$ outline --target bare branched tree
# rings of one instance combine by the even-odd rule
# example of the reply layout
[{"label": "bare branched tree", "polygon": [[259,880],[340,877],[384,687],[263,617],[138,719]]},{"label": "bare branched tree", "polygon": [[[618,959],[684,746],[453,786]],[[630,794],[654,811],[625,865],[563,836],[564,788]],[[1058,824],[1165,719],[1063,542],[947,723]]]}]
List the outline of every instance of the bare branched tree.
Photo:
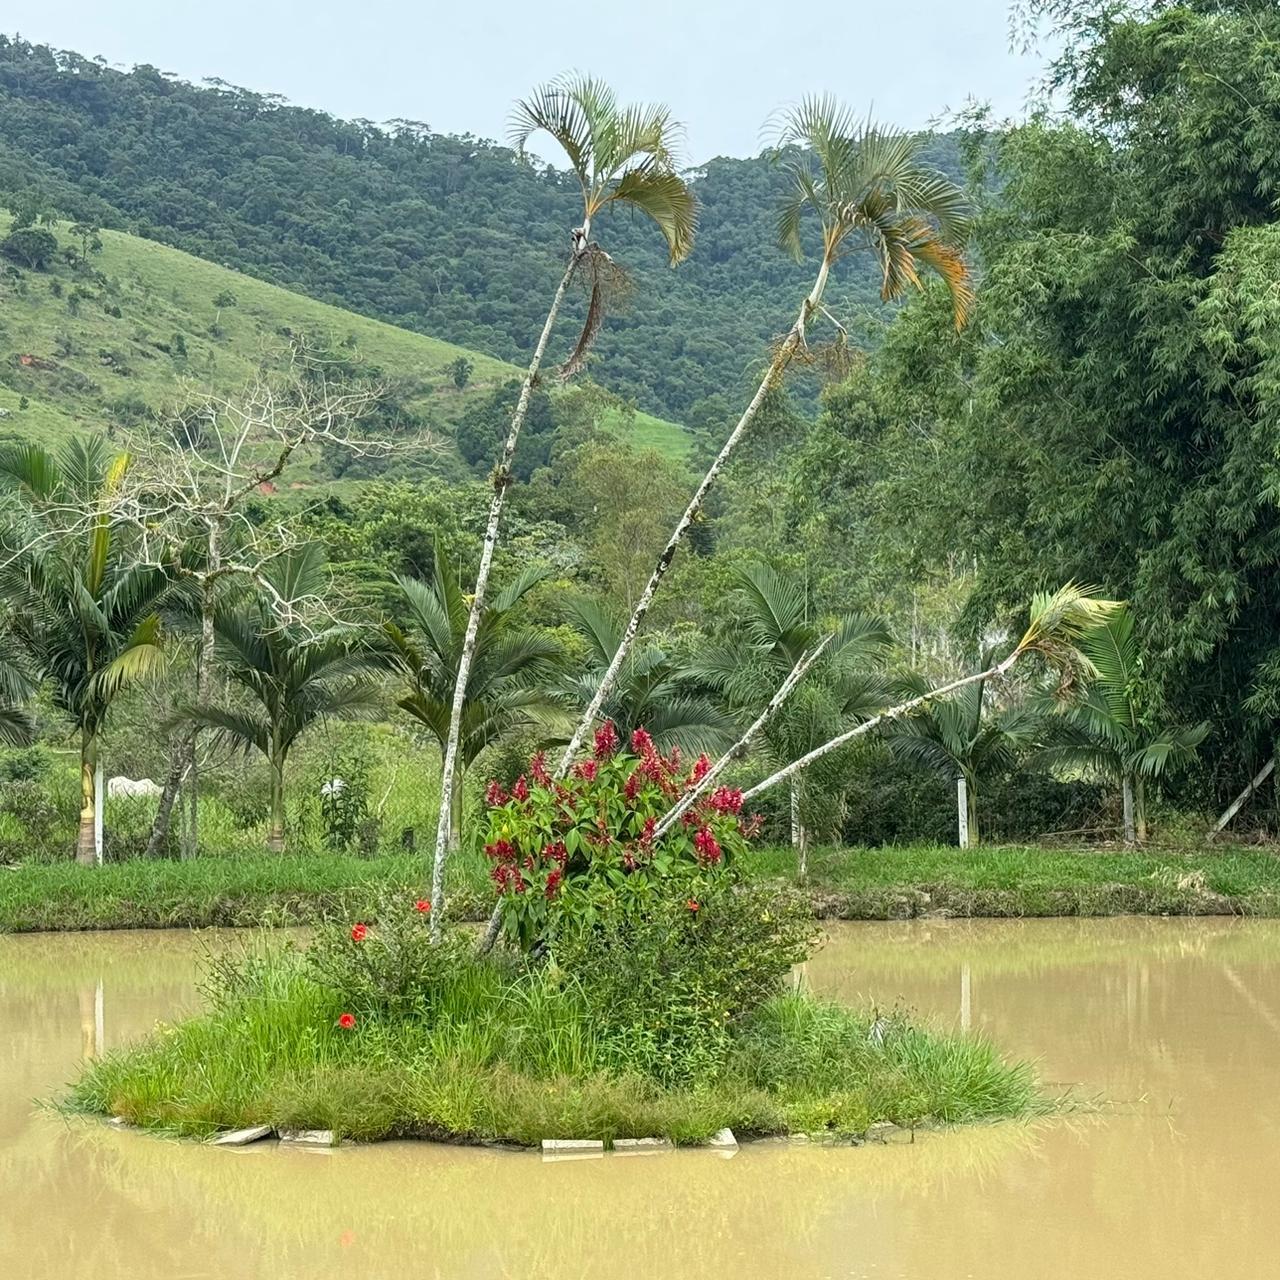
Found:
[{"label": "bare branched tree", "polygon": [[[195,663],[196,703],[204,707],[211,702],[215,643],[215,609],[224,594],[250,585],[267,600],[281,625],[323,628],[337,620],[331,594],[286,581],[265,570],[304,541],[287,519],[249,518],[248,499],[269,493],[302,455],[323,446],[336,447],[359,457],[385,457],[400,449],[434,449],[434,440],[420,435],[409,442],[365,430],[385,391],[380,384],[352,383],[345,368],[304,337],[295,338],[282,359],[235,395],[223,396],[191,391],[178,411],[132,434],[128,442],[135,459],[130,484],[117,495],[115,517],[137,530],[141,560],[162,566],[180,587],[177,595],[199,618],[199,637]],[[159,856],[167,845],[174,803],[185,782],[191,797],[182,855],[194,856],[198,838],[199,725],[193,722],[178,731],[148,844],[148,856]]]}]

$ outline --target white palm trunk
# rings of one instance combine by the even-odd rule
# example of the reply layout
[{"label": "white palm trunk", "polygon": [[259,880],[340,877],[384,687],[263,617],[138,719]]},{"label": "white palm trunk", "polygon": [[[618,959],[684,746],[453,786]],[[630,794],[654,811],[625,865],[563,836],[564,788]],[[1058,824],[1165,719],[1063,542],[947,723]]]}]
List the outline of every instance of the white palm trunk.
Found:
[{"label": "white palm trunk", "polygon": [[803,303],[795,322],[774,356],[752,399],[695,492],[668,541],[635,607],[616,651],[560,760],[558,776],[567,774],[586,736],[590,731],[619,675],[656,592],[670,568],[676,553],[701,509],[707,494],[723,470],[734,450],[761,407],[770,389],[777,384],[796,352],[803,343],[807,322],[819,306],[827,283],[830,265],[825,257],[813,287]]},{"label": "white palm trunk", "polygon": [[1122,780],[1122,793],[1124,840],[1126,847],[1133,848],[1136,844],[1134,790],[1132,777],[1126,773]]},{"label": "white palm trunk", "polygon": [[793,776],[790,782],[790,816],[792,845],[796,857],[798,878],[802,881],[807,877],[807,834],[802,817],[799,779]]},{"label": "white palm trunk", "polygon": [[1021,655],[1022,650],[1016,650],[1001,662],[983,671],[956,679],[887,709],[821,745],[776,772],[744,793],[745,801],[788,779],[822,757],[861,736],[871,733],[888,721],[907,715],[928,702],[980,681],[1006,674]]},{"label": "white palm trunk", "polygon": [[970,841],[968,789],[966,779],[961,776],[956,779],[957,798],[958,834],[958,844],[961,849],[969,849]]},{"label": "white palm trunk", "polygon": [[589,237],[589,225],[574,233],[575,250],[558,287],[523,382],[501,457],[493,474],[493,492],[483,546],[456,678],[442,771],[441,796],[434,853],[431,892],[431,933],[436,940],[441,936],[445,905],[444,872],[450,841],[451,818],[454,809],[460,727],[483,608],[507,489],[511,482],[511,467],[520,432],[549,340],[570,281]]}]

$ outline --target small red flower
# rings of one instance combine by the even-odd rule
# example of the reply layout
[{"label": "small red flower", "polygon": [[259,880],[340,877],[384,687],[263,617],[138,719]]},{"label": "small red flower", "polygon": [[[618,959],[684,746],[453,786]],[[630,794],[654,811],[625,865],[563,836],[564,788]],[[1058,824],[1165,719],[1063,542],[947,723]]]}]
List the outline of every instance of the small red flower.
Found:
[{"label": "small red flower", "polygon": [[529,788],[525,776],[521,775],[512,790],[512,798],[521,803],[525,802],[529,797]]},{"label": "small red flower", "polygon": [[500,783],[495,778],[488,783],[485,795],[486,804],[490,807],[499,807],[507,803],[508,798]]},{"label": "small red flower", "polygon": [[357,942],[361,942],[365,940],[368,931],[367,926],[363,923],[356,923],[351,930],[351,938]]},{"label": "small red flower", "polygon": [[546,884],[545,894],[547,899],[554,899],[563,878],[563,873],[558,866],[549,873]]},{"label": "small red flower", "polygon": [[700,909],[700,905],[698,901],[692,898],[686,901],[686,908],[692,913],[696,914]]},{"label": "small red flower", "polygon": [[634,753],[646,758],[652,756],[655,752],[653,741],[648,732],[642,727],[638,727],[633,732],[631,738],[631,748]]},{"label": "small red flower", "polygon": [[552,779],[546,765],[544,752],[540,751],[533,755],[530,761],[530,774],[538,785],[546,787],[551,785]]},{"label": "small red flower", "polygon": [[421,899],[416,901],[414,905],[415,909],[418,913],[425,914],[430,912],[432,908],[431,901]]},{"label": "small red flower", "polygon": [[721,786],[713,791],[709,800],[710,808],[723,815],[736,814],[740,812],[743,801],[742,790]]},{"label": "small red flower", "polygon": [[703,779],[711,767],[711,762],[704,751],[695,761],[691,776],[691,781],[696,784]]},{"label": "small red flower", "polygon": [[344,1030],[352,1030],[356,1025],[356,1019],[354,1015],[348,1012],[344,1012],[338,1017],[337,1025]]},{"label": "small red flower", "polygon": [[576,777],[589,782],[595,781],[598,771],[598,762],[594,759],[582,761],[575,765],[573,771]]},{"label": "small red flower", "polygon": [[611,757],[617,751],[619,740],[613,721],[608,719],[594,735],[594,755],[597,760]]},{"label": "small red flower", "polygon": [[695,853],[697,860],[705,865],[712,865],[718,863],[722,856],[722,850],[713,833],[708,828],[704,827],[699,830],[694,839]]}]

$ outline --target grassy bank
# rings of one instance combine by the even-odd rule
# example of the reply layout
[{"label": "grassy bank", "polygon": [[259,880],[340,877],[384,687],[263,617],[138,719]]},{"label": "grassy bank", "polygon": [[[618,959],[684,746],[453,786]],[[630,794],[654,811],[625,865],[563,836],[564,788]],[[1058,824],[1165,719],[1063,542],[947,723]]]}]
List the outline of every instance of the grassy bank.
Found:
[{"label": "grassy bank", "polygon": [[[1272,851],[1232,849],[1183,853],[1133,853],[1017,847],[986,847],[975,850],[916,846],[903,848],[822,850],[811,855],[809,885],[816,913],[826,919],[895,919],[934,914],[1005,917],[1137,914],[1223,914],[1280,915],[1280,857]],[[125,863],[92,870],[68,864],[0,869],[0,932],[103,929],[270,925],[314,922],[329,915],[368,916],[381,889],[422,884],[425,875],[421,857],[385,857],[369,860],[330,854],[244,859],[207,858],[188,863]],[[456,867],[454,904],[470,919],[486,917],[490,898],[483,867],[475,860]],[[753,851],[748,859],[753,876],[784,879],[793,875],[794,863],[788,848]]]},{"label": "grassy bank", "polygon": [[1028,1066],[1006,1062],[983,1040],[924,1031],[898,1015],[878,1018],[793,992],[774,996],[736,1026],[720,1059],[691,1080],[663,1085],[649,1075],[622,1072],[599,1018],[575,982],[546,968],[527,971],[501,961],[467,962],[436,982],[424,1010],[411,1017],[361,1013],[354,1027],[342,1029],[343,997],[313,980],[303,954],[276,947],[210,984],[211,1011],[89,1065],[70,1097],[71,1108],[186,1136],[261,1123],[281,1128],[323,1128],[349,1138],[419,1137],[455,1141],[504,1140],[533,1145],[545,1137],[661,1137],[695,1143],[727,1125],[741,1136],[804,1132],[854,1136],[881,1120],[908,1126],[1020,1117],[1044,1109]]}]

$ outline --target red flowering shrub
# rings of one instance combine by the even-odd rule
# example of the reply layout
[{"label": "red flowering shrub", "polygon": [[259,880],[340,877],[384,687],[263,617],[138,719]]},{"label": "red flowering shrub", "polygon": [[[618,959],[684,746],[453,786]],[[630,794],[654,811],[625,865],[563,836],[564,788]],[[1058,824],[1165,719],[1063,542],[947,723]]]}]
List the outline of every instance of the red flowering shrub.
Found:
[{"label": "red flowering shrub", "polygon": [[721,786],[699,799],[661,842],[653,838],[659,820],[705,775],[710,763],[703,755],[686,767],[677,750],[664,757],[644,728],[633,732],[629,750],[623,750],[613,723],[607,722],[595,735],[593,755],[575,765],[566,779],[553,781],[541,755],[535,756],[509,795],[494,781],[485,792],[490,814],[485,853],[491,864],[490,876],[501,898],[505,932],[527,950],[545,939],[558,914],[579,912],[590,916],[604,909],[608,898],[638,906],[666,882],[677,881],[680,900],[697,895],[699,879],[726,873],[757,827],[741,819],[742,792]]}]

